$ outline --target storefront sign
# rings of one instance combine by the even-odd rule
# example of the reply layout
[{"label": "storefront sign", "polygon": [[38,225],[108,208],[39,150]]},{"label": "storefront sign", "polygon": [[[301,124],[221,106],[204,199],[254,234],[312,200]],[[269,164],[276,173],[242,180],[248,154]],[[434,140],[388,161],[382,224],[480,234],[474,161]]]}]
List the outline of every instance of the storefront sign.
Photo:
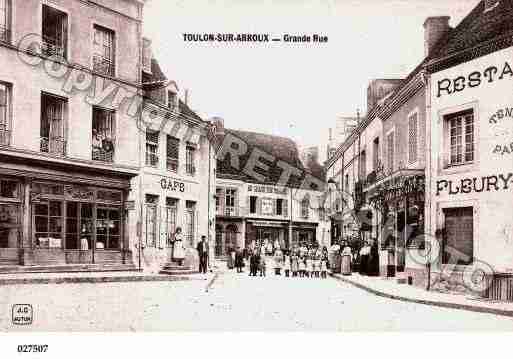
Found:
[{"label": "storefront sign", "polygon": [[65,186],[64,193],[65,191],[65,197],[66,199],[75,200],[87,200],[91,201],[94,200],[94,190],[85,187],[71,186]]},{"label": "storefront sign", "polygon": [[265,193],[284,194],[282,195],[286,194],[287,190],[285,187],[266,186],[262,185],[248,185],[248,192]]},{"label": "storefront sign", "polygon": [[508,190],[511,183],[513,183],[513,173],[509,173],[507,174],[491,175],[491,176],[468,178],[464,178],[458,181],[444,180],[438,180],[436,186],[436,195],[438,196],[445,191],[450,195],[462,194],[466,194],[474,192],[479,193],[485,191],[491,191]]},{"label": "storefront sign", "polygon": [[163,178],[160,182],[161,188],[164,190],[174,191],[185,192],[185,183],[175,180]]},{"label": "storefront sign", "polygon": [[448,95],[463,91],[467,88],[473,88],[481,86],[482,84],[486,84],[505,79],[509,79],[513,77],[513,71],[509,63],[507,62],[499,66],[490,66],[467,74],[461,75],[453,79],[447,78],[437,81],[437,97],[440,97],[445,94]]}]

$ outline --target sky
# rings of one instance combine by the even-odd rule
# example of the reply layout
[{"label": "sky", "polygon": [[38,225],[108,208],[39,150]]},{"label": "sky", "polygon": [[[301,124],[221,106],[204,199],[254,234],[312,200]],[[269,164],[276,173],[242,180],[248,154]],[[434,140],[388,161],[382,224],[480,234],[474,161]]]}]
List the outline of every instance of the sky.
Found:
[{"label": "sky", "polygon": [[[290,0],[209,0],[149,0],[145,6],[144,35],[152,40],[154,53],[167,77],[177,82],[182,97],[186,88],[189,93],[189,106],[205,119],[216,116],[224,119],[225,127],[266,133],[293,138],[300,147],[319,146],[322,161],[325,153],[329,127],[334,127],[336,116],[355,116],[358,108],[364,114],[366,109],[366,91],[369,81],[375,78],[403,78],[421,62],[424,56],[424,33],[423,24],[427,16],[451,15],[450,25],[455,27],[477,4],[480,0],[339,0],[312,1]],[[183,38],[184,33],[196,34],[211,33],[266,33],[273,37],[320,34],[328,37],[328,43],[287,43],[283,42],[255,43],[186,42]]]}]

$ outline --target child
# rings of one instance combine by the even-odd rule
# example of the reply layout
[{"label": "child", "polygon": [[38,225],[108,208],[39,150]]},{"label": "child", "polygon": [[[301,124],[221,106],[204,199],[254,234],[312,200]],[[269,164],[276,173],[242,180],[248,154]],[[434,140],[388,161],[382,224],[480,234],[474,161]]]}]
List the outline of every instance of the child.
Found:
[{"label": "child", "polygon": [[313,258],[314,256],[313,251],[310,250],[306,258],[307,275],[307,277],[313,278],[314,276],[314,269],[313,265],[314,261]]},{"label": "child", "polygon": [[291,259],[288,251],[285,251],[284,254],[284,266],[283,266],[286,278],[287,276],[288,278],[290,273],[291,267]]},{"label": "child", "polygon": [[294,251],[291,256],[290,258],[291,264],[290,262],[292,274],[293,277],[297,277],[298,276],[299,268],[299,258],[296,252]]},{"label": "child", "polygon": [[315,250],[314,259],[314,265],[315,277],[318,278],[319,278],[320,273],[321,269],[321,252],[320,248],[318,248]]},{"label": "child", "polygon": [[259,270],[260,268],[260,276],[266,276],[266,257],[263,250],[260,253]]},{"label": "child", "polygon": [[327,272],[328,256],[328,252],[326,247],[324,247],[322,251],[321,258],[321,277],[323,278],[327,278]]},{"label": "child", "polygon": [[299,269],[300,277],[304,277],[307,274],[306,269],[306,258],[302,256],[300,257],[299,258]]},{"label": "child", "polygon": [[275,250],[274,257],[275,276],[276,275],[281,275],[281,269],[283,265],[283,253],[279,247]]}]

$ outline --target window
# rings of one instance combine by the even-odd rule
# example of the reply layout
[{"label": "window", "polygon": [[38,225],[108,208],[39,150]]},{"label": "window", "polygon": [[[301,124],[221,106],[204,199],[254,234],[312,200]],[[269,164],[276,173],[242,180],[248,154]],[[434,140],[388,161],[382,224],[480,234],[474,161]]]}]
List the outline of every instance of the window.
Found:
[{"label": "window", "polygon": [[34,214],[35,238],[37,248],[62,248],[63,213],[63,201],[44,200],[39,203],[35,203]]},{"label": "window", "polygon": [[[461,207],[459,208],[450,208],[444,209],[445,221],[445,235],[443,255],[443,264],[460,264],[467,265],[473,263],[473,207]],[[459,258],[451,258],[451,255],[455,255]]]},{"label": "window", "polygon": [[309,199],[310,198],[306,197],[301,201],[301,217],[305,219],[308,219],[309,215]]},{"label": "window", "polygon": [[364,151],[362,151],[360,155],[360,165],[359,172],[360,170],[359,177],[360,177],[359,180],[361,181],[365,179],[366,173],[366,152]]},{"label": "window", "polygon": [[92,159],[95,160],[109,162],[113,162],[115,145],[115,128],[114,111],[95,107],[93,107],[92,134]]},{"label": "window", "polygon": [[257,197],[255,196],[250,196],[250,214],[256,214],[257,212]]},{"label": "window", "polygon": [[96,249],[104,249],[111,250],[120,248],[120,213],[119,209],[105,208],[99,208],[97,210],[96,233]]},{"label": "window", "polygon": [[43,4],[42,34],[42,41],[41,50],[43,55],[48,56],[58,56],[63,58],[67,58],[67,31],[68,23],[67,14],[51,7]]},{"label": "window", "polygon": [[283,215],[283,199],[278,198],[276,201],[276,215],[280,215],[279,216]]},{"label": "window", "polygon": [[0,145],[10,145],[11,131],[10,132],[11,102],[11,86],[0,82]]},{"label": "window", "polygon": [[168,171],[177,172],[179,165],[179,143],[180,143],[179,139],[173,137],[167,134],[166,150],[167,156],[166,162],[166,166]]},{"label": "window", "polygon": [[236,199],[236,189],[226,189],[225,198],[225,211],[226,211],[225,215],[230,216],[236,215],[236,205],[235,207]]},{"label": "window", "polygon": [[93,71],[106,75],[115,76],[115,36],[114,32],[110,30],[97,25],[95,25],[93,30],[94,34],[93,45]]},{"label": "window", "polygon": [[0,41],[7,42],[11,42],[11,0],[0,0]]},{"label": "window", "polygon": [[350,192],[349,181],[349,174],[346,174],[345,177],[345,183],[344,190],[348,193]]},{"label": "window", "polygon": [[223,197],[223,189],[221,188],[216,188],[216,199],[215,197],[216,203],[216,212],[219,214],[221,214],[222,210],[221,209],[221,205]]},{"label": "window", "polygon": [[446,119],[449,131],[450,147],[450,165],[457,165],[474,162],[474,120],[473,111],[467,111],[445,117]]},{"label": "window", "polygon": [[389,173],[392,173],[394,169],[394,144],[395,146],[394,139],[394,132],[390,132],[387,136],[387,168]]},{"label": "window", "polygon": [[408,117],[408,132],[409,136],[408,145],[408,155],[409,163],[413,163],[417,161],[418,157],[418,115],[419,114],[415,113]]},{"label": "window", "polygon": [[158,163],[158,156],[159,136],[159,132],[151,130],[146,130],[146,166],[157,167]]},{"label": "window", "polygon": [[41,104],[40,151],[51,154],[64,156],[66,153],[65,126],[65,122],[64,115],[67,103],[67,101],[61,98],[47,94],[42,94],[41,99]]},{"label": "window", "polygon": [[196,222],[196,212],[195,214],[196,207],[196,203],[192,201],[186,201],[186,218],[185,222],[186,226],[185,235],[188,242],[191,246],[194,246],[195,239],[195,235],[196,231],[195,232]]},{"label": "window", "polygon": [[174,234],[176,231],[177,219],[178,203],[178,199],[167,197],[166,200],[166,205],[165,232],[167,236],[167,240],[166,242],[167,246],[171,246],[171,234]]},{"label": "window", "polygon": [[176,105],[176,99],[177,101],[176,93],[175,93],[172,91],[167,91],[168,96],[167,97],[167,102],[168,108],[172,110],[175,109]]},{"label": "window", "polygon": [[191,145],[192,144],[187,144],[186,149],[186,173],[189,175],[193,175],[196,173],[195,162],[195,156],[196,150],[195,146]]},{"label": "window", "polygon": [[149,247],[156,247],[156,241],[158,232],[157,228],[158,222],[158,207],[159,197],[156,195],[146,194],[145,200],[146,202],[146,245]]},{"label": "window", "polygon": [[378,170],[378,169],[380,165],[380,150],[379,137],[378,137],[374,139],[373,144],[373,167],[375,171]]}]

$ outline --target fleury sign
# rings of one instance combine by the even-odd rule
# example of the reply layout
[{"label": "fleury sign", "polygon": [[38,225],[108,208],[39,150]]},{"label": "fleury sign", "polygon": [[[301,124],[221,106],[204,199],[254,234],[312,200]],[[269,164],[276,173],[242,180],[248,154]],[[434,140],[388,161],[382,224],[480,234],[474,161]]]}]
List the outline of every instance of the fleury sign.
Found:
[{"label": "fleury sign", "polygon": [[468,178],[463,178],[458,181],[448,180],[438,180],[436,184],[436,195],[438,196],[445,191],[450,195],[475,193],[504,190],[508,190],[513,182],[513,173],[506,174],[501,174],[488,176]]}]

